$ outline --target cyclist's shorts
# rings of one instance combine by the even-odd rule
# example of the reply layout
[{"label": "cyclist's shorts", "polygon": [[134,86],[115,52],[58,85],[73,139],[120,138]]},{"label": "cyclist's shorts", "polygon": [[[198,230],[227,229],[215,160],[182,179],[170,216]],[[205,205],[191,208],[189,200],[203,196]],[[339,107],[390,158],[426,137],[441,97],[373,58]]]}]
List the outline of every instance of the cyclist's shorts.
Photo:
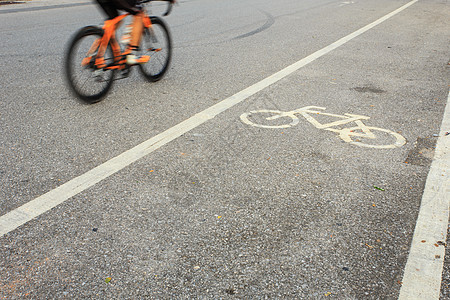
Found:
[{"label": "cyclist's shorts", "polygon": [[125,2],[131,6],[132,7],[133,7],[137,4],[137,0],[96,0],[98,3],[102,8],[108,17],[108,19],[112,19],[118,16],[119,16],[119,10],[126,10],[120,2]]}]

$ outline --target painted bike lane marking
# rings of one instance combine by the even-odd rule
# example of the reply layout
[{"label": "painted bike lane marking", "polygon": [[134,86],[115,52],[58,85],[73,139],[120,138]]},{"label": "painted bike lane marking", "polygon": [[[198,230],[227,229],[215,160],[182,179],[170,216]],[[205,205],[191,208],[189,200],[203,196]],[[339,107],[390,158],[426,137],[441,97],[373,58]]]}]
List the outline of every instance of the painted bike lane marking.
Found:
[{"label": "painted bike lane marking", "polygon": [[[371,119],[367,116],[351,114],[340,115],[322,112],[327,108],[315,106],[307,106],[302,108],[286,112],[275,110],[264,110],[252,111],[248,113],[243,113],[240,117],[242,122],[248,125],[256,127],[277,129],[291,127],[297,125],[299,122],[297,115],[301,115],[309,122],[317,128],[337,133],[342,140],[348,143],[364,147],[379,149],[390,149],[400,147],[406,144],[406,139],[399,134],[390,130],[371,126],[367,126],[361,121]],[[389,144],[377,144],[373,143],[369,144],[367,140],[362,141],[361,139],[375,140],[380,136],[378,132],[383,132],[390,135]],[[321,115],[340,119],[337,121],[331,122],[323,124],[316,120],[312,115],[320,116]],[[278,124],[274,125],[260,124],[269,122],[280,118],[291,123],[285,124]],[[252,120],[251,115],[270,115],[264,118],[263,122]],[[354,122],[357,126],[339,129],[334,127],[343,125]],[[372,131],[378,131],[377,135]],[[357,140],[352,140],[353,136]]]},{"label": "painted bike lane marking", "polygon": [[20,226],[39,216],[112,175],[177,138],[243,101],[253,95],[284,78],[312,62],[336,49],[406,9],[417,2],[419,0],[413,0],[388,14],[352,33],[321,49],[268,77],[245,89],[231,96],[159,134],[111,159],[87,172],[11,211],[0,217],[0,237],[14,230]]}]

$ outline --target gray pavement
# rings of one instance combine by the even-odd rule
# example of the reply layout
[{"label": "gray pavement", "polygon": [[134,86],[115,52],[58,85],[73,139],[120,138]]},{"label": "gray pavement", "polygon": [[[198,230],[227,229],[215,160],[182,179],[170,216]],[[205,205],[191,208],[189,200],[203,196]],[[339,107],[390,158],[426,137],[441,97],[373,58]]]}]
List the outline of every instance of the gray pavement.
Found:
[{"label": "gray pavement", "polygon": [[[449,73],[448,36],[450,5],[444,1],[419,1],[411,7],[234,106],[35,219],[0,238],[0,296],[6,299],[33,298],[207,298],[392,299],[398,296],[425,185],[448,96]],[[175,48],[172,66],[166,78],[155,84],[146,83],[136,71],[131,78],[116,83],[108,98],[96,105],[82,105],[71,97],[63,83],[61,67],[66,44],[78,27],[100,23],[101,15],[94,5],[32,0],[29,4],[0,7],[0,59],[1,63],[0,102],[1,168],[0,217],[187,119],[404,5],[408,1],[205,1],[183,1],[166,20],[172,31]],[[261,128],[242,123],[241,114],[266,109],[289,111],[312,105],[326,108],[325,112],[341,115],[348,113],[371,117],[363,124],[389,130],[405,137],[406,144],[393,149],[368,148],[345,142],[334,132],[318,129],[301,116],[297,126],[281,129]],[[449,272],[447,255],[442,281],[441,299],[448,299]],[[392,134],[379,132],[377,142],[392,143]],[[28,9],[52,4],[68,6],[34,10]],[[316,115],[322,124],[331,121],[327,115]]]},{"label": "gray pavement", "polygon": [[20,12],[38,11],[52,9],[65,8],[81,6],[92,5],[94,1],[82,0],[75,1],[63,0],[58,1],[52,0],[30,0],[26,1],[0,1],[0,14],[6,14]]}]

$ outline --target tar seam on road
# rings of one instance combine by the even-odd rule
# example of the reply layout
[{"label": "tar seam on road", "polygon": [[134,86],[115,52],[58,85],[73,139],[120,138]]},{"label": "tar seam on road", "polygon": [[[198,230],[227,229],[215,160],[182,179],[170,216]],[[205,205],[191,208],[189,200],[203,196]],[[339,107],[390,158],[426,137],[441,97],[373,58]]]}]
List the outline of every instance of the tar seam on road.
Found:
[{"label": "tar seam on road", "polygon": [[446,136],[446,131],[450,131],[450,91],[449,94],[439,136],[436,147],[433,161],[428,175],[419,213],[407,262],[404,273],[399,299],[403,300],[416,299],[439,299],[440,293],[441,278],[443,269],[445,253],[445,246],[449,216],[450,194],[450,178],[449,174],[450,166],[450,136]]},{"label": "tar seam on road", "polygon": [[53,5],[47,6],[29,7],[13,9],[0,10],[0,14],[4,14],[21,12],[36,11],[52,9],[61,8],[75,7],[79,6],[92,5],[92,3],[88,2],[90,3],[77,3],[67,4]]},{"label": "tar seam on road", "polygon": [[126,167],[136,161],[209,120],[221,113],[242,102],[251,96],[266,88],[321,57],[327,54],[392,17],[401,12],[419,0],[414,0],[356,31],[321,49],[274,74],[241,91],[193,116],[173,127],[161,133],[113,158],[89,171],[73,179],[37,198],[11,211],[0,217],[0,237],[1,237],[53,208]]}]

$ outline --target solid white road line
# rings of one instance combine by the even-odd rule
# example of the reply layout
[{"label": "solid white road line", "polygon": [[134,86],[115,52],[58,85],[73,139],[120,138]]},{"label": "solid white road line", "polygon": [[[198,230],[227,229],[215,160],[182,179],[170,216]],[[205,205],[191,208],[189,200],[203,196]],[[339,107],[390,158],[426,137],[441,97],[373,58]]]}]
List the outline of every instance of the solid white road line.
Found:
[{"label": "solid white road line", "polygon": [[449,94],[433,161],[428,175],[414,234],[409,255],[406,266],[399,298],[403,300],[418,299],[439,299],[441,280],[443,268],[445,252],[445,246],[449,217],[450,195],[450,136],[446,136],[446,131],[450,131],[450,92]]},{"label": "solid white road line", "polygon": [[158,135],[115,157],[80,176],[75,178],[47,193],[15,209],[0,217],[0,236],[4,235],[62,203],[68,199],[92,186],[102,180],[121,170],[132,163],[177,138],[183,134],[211,119],[251,96],[289,75],[310,63],[334,50],[404,10],[419,0],[414,0],[358,30],[321,49],[276,73],[243,90],[199,113]]}]

